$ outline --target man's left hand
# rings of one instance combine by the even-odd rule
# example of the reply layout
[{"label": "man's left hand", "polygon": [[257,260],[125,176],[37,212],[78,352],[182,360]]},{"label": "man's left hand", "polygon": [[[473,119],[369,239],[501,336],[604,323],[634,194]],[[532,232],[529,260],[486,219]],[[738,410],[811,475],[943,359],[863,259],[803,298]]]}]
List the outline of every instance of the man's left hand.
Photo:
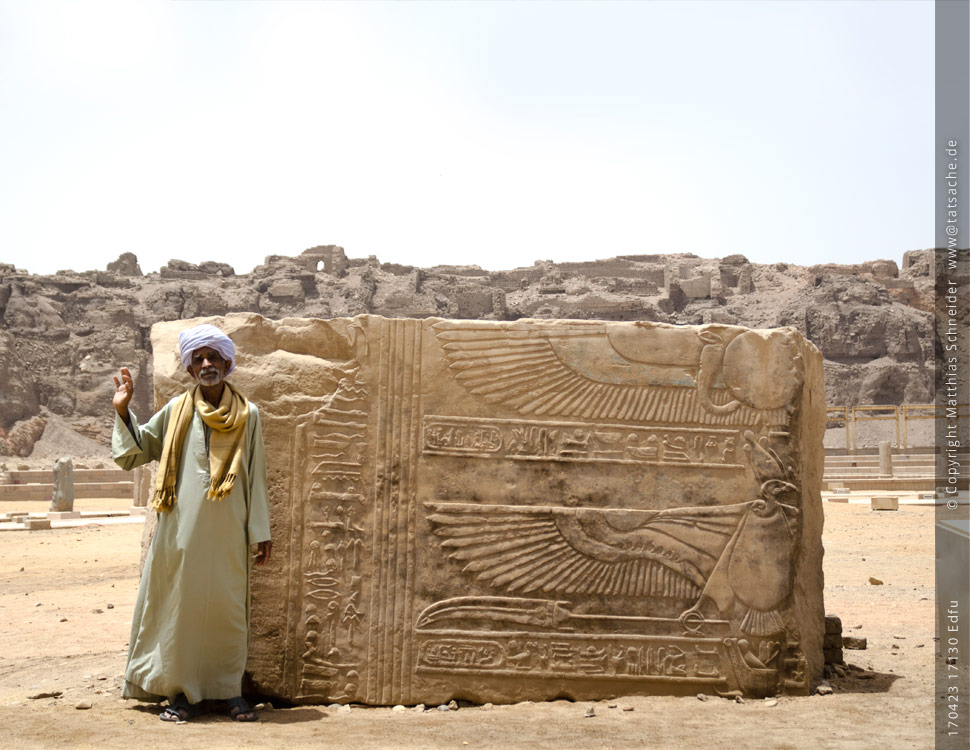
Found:
[{"label": "man's left hand", "polygon": [[257,544],[257,551],[254,559],[255,565],[264,565],[270,558],[272,547],[272,541],[263,541],[258,543]]}]

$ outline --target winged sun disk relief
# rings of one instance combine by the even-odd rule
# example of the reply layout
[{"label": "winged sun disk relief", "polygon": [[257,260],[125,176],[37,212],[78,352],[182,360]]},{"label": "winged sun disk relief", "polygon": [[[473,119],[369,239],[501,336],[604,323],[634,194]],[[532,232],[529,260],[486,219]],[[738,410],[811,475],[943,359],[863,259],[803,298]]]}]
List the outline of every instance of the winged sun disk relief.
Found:
[{"label": "winged sun disk relief", "polygon": [[428,517],[453,559],[467,562],[462,570],[495,587],[515,591],[689,599],[695,603],[680,616],[703,618],[702,601],[712,600],[721,614],[729,613],[740,604],[740,632],[767,636],[785,629],[780,610],[790,594],[794,547],[799,531],[799,511],[776,500],[779,494],[798,488],[782,480],[768,480],[755,501],[728,506],[650,511],[548,507],[487,506],[458,503],[426,503],[434,512]]},{"label": "winged sun disk relief", "polygon": [[[766,421],[777,425],[787,421],[786,409],[779,407],[764,411],[742,403],[727,390],[714,387],[726,350],[719,336],[709,331],[635,327],[624,324],[568,324],[545,328],[444,323],[436,323],[434,329],[457,382],[489,404],[503,404],[523,414],[646,421],[752,425]],[[662,344],[676,335],[677,351],[656,351],[647,345],[660,335]]]},{"label": "winged sun disk relief", "polygon": [[451,558],[464,562],[463,572],[471,573],[491,586],[511,591],[667,597],[696,600],[724,549],[751,503],[709,508],[656,511],[545,507],[489,506],[454,503],[428,503],[433,512],[429,517]]}]

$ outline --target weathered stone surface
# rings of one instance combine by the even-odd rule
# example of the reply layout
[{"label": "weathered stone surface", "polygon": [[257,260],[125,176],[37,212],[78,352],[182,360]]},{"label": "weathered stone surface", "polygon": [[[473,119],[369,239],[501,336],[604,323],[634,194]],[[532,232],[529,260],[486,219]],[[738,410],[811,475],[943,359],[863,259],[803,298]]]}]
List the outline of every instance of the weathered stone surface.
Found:
[{"label": "weathered stone surface", "polygon": [[132,472],[133,480],[133,507],[140,508],[145,508],[148,504],[154,482],[154,474],[155,464],[138,467]]},{"label": "weathered stone surface", "polygon": [[[376,257],[348,259],[341,247],[330,245],[311,248],[296,256],[272,255],[250,273],[237,274],[226,263],[172,261],[159,272],[140,273],[136,257],[126,252],[105,271],[67,271],[41,277],[0,262],[0,429],[48,410],[68,421],[72,429],[108,445],[111,422],[103,419],[103,406],[113,389],[111,373],[120,361],[138,370],[135,384],[150,383],[149,329],[155,322],[251,311],[270,318],[301,317],[335,318],[370,313],[394,317],[447,317],[514,321],[522,318],[636,320],[690,324],[736,324],[755,328],[796,327],[823,352],[829,404],[891,404],[932,402],[934,362],[932,250],[907,252],[901,271],[892,262],[876,261],[849,266],[749,263],[741,254],[713,260],[685,254],[630,255],[583,262],[555,263],[547,261],[505,271],[488,271],[476,266],[439,266],[428,269],[379,261]],[[149,410],[150,394],[140,387],[132,403],[137,414]]]},{"label": "weathered stone surface", "polygon": [[[257,691],[297,702],[439,705],[451,699],[502,702],[559,697],[598,698],[625,693],[689,693],[740,690],[746,695],[805,694],[822,670],[821,476],[824,411],[821,357],[795,330],[757,331],[722,325],[692,327],[595,321],[526,321],[392,320],[379,317],[267,320],[255,315],[232,315],[212,321],[233,336],[239,352],[233,383],[260,405],[268,454],[274,551],[268,567],[254,570],[250,670]],[[162,403],[188,385],[176,353],[178,331],[197,320],[156,324],[152,329],[156,399]]]},{"label": "weathered stone surface", "polygon": [[53,489],[49,511],[54,512],[72,512],[75,496],[74,489],[73,462],[70,457],[61,457],[55,462],[53,470]]},{"label": "weathered stone surface", "polygon": [[879,474],[887,476],[892,476],[893,470],[891,444],[889,441],[881,441],[878,443],[879,457]]},{"label": "weathered stone surface", "polygon": [[830,634],[826,633],[823,640],[823,649],[826,650],[836,648],[841,648],[843,644],[842,639],[842,633]]},{"label": "weathered stone surface", "polygon": [[267,291],[269,296],[278,300],[282,299],[301,300],[304,298],[304,291],[302,283],[297,279],[285,279],[277,281],[270,285]]},{"label": "weathered stone surface", "polygon": [[35,416],[38,411],[38,401],[35,383],[31,381],[16,353],[16,339],[8,333],[0,331],[0,383],[4,384],[0,388],[0,429],[11,428],[16,422]]},{"label": "weathered stone surface", "polygon": [[42,435],[48,419],[40,414],[29,419],[16,423],[4,436],[4,431],[0,428],[0,454],[25,457],[30,455],[35,445]]},{"label": "weathered stone surface", "polygon": [[898,510],[899,505],[898,500],[898,496],[882,496],[880,497],[872,497],[870,500],[870,504],[871,510],[878,511],[884,511],[888,510],[893,511]]},{"label": "weathered stone surface", "polygon": [[65,520],[73,520],[81,518],[81,513],[78,511],[51,511],[47,513],[47,519],[51,521],[58,520],[58,521]]},{"label": "weathered stone surface", "polygon": [[129,252],[125,252],[120,255],[117,260],[108,263],[106,269],[110,273],[116,274],[120,276],[143,276],[142,272],[135,254]]}]

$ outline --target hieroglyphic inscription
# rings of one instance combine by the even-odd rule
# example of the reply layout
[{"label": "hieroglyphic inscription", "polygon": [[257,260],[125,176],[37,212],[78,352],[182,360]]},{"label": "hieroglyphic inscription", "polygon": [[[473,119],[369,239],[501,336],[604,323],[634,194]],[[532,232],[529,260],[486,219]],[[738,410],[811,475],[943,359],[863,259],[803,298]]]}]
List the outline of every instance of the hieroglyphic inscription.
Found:
[{"label": "hieroglyphic inscription", "polygon": [[419,672],[434,674],[474,675],[480,677],[519,678],[527,677],[614,680],[625,682],[680,684],[686,686],[706,685],[719,691],[740,690],[752,696],[773,695],[783,683],[788,690],[803,690],[807,687],[804,661],[796,642],[760,639],[751,642],[733,637],[703,637],[659,635],[607,635],[519,632],[500,633],[453,630],[420,633],[417,667]]},{"label": "hieroglyphic inscription", "polygon": [[643,427],[614,424],[595,425],[573,422],[538,422],[534,420],[495,419],[426,415],[423,422],[423,454],[535,461],[553,460],[566,462],[671,465],[699,468],[745,468],[738,450],[742,442],[742,431],[734,429],[671,427]]},{"label": "hieroglyphic inscription", "polygon": [[467,640],[451,638],[442,638],[425,642],[421,647],[418,663],[419,667],[438,668],[450,671],[457,668],[495,670],[502,666],[506,658],[504,646],[496,641],[479,640],[471,642]]},{"label": "hieroglyphic inscription", "polygon": [[361,645],[361,633],[366,615],[362,605],[365,531],[362,521],[365,499],[361,482],[366,450],[367,411],[366,406],[367,391],[356,366],[349,369],[326,405],[317,411],[304,428],[304,458],[309,468],[306,480],[301,578],[302,638],[298,695],[302,699],[353,700],[358,696],[365,653]]},{"label": "hieroglyphic inscription", "polygon": [[518,633],[497,637],[495,633],[484,634],[453,632],[425,636],[420,643],[417,670],[504,676],[531,676],[553,678],[581,677],[586,678],[659,680],[726,685],[735,678],[724,639],[641,636],[637,637]]}]

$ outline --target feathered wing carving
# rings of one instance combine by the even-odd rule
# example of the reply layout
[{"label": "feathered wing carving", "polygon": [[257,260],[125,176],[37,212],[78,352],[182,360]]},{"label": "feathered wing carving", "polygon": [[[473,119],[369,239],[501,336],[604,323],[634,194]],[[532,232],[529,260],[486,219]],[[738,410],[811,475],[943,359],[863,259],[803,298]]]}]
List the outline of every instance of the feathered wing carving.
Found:
[{"label": "feathered wing carving", "polygon": [[[713,414],[700,403],[695,382],[682,368],[676,383],[653,384],[649,373],[662,369],[624,360],[610,345],[606,329],[602,324],[576,323],[544,328],[511,324],[503,326],[447,322],[434,325],[436,335],[457,381],[471,393],[491,404],[501,403],[524,415],[580,417],[586,419],[680,422],[707,424],[756,424],[759,414],[746,405],[729,414]],[[586,357],[583,372],[564,360],[561,349],[569,342],[581,340]],[[710,401],[717,406],[726,404],[732,397],[726,390],[711,390]]]},{"label": "feathered wing carving", "polygon": [[[636,387],[597,382],[574,371],[560,360],[547,336],[530,329],[512,330],[494,327],[477,328],[473,326],[436,327],[437,335],[457,381],[474,394],[480,396],[488,403],[503,403],[525,414],[574,415],[590,411],[590,416],[594,415],[596,402],[606,399],[615,400],[621,391]],[[565,329],[563,335],[596,335],[601,329],[579,329],[574,332]]]},{"label": "feathered wing carving", "polygon": [[463,570],[494,587],[509,591],[696,599],[750,503],[719,507],[662,511],[614,510],[547,507],[492,506],[457,503],[426,503],[433,513],[428,516],[450,557],[465,563]]}]

